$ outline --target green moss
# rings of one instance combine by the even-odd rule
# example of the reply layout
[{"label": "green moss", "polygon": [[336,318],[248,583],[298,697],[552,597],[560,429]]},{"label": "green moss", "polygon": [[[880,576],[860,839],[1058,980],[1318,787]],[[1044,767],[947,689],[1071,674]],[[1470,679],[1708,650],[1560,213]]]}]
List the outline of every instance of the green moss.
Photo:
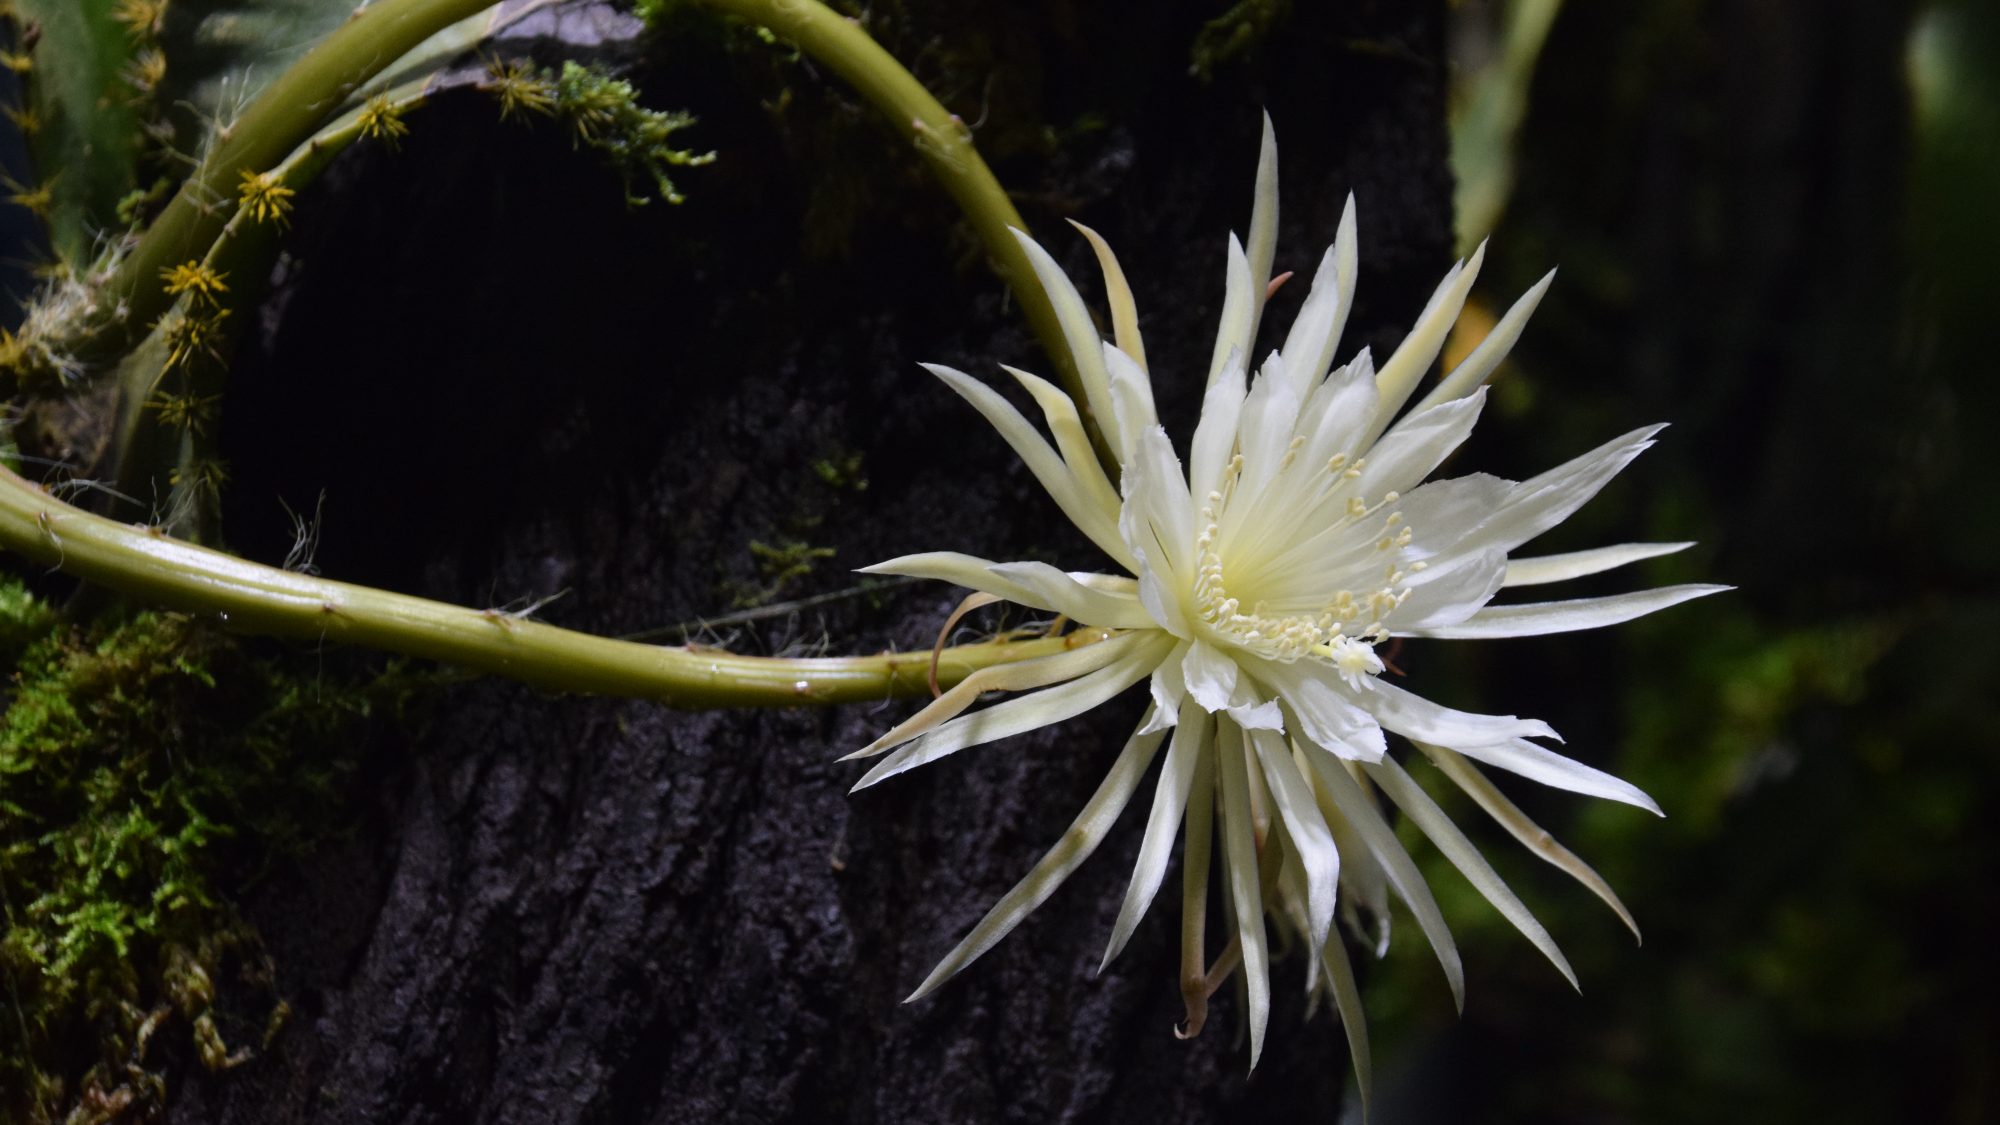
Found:
[{"label": "green moss", "polygon": [[830,488],[840,491],[862,492],[866,490],[869,482],[864,470],[862,453],[841,451],[814,461],[811,466],[813,475]]},{"label": "green moss", "polygon": [[1194,40],[1190,54],[1190,73],[1206,82],[1211,81],[1218,66],[1250,56],[1274,29],[1289,18],[1292,0],[1240,0],[1227,11],[1205,24]]},{"label": "green moss", "polygon": [[756,562],[760,581],[751,587],[737,591],[732,600],[736,608],[762,605],[781,595],[795,583],[811,575],[818,561],[832,557],[836,553],[833,548],[813,546],[800,539],[784,539],[775,544],[752,540],[747,547]]},{"label": "green moss", "polygon": [[668,168],[698,166],[712,162],[715,153],[695,153],[674,147],[670,142],[672,134],[695,123],[695,118],[686,112],[650,110],[638,104],[635,87],[597,68],[567,60],[552,84],[555,112],[570,122],[576,141],[600,152],[623,177],[627,204],[637,206],[649,202],[648,186],[655,197],[677,204],[684,199],[668,174]]},{"label": "green moss", "polygon": [[138,1119],[158,1109],[167,1085],[148,1044],[158,1036],[183,1037],[212,1070],[245,1060],[280,1001],[256,935],[232,906],[233,894],[341,823],[344,789],[372,718],[402,708],[416,682],[402,673],[348,669],[346,663],[229,636],[187,617],[153,613],[80,629],[63,623],[14,579],[0,579],[0,655],[11,657],[13,670],[0,720],[0,983],[10,1018],[0,1019],[0,1118],[24,1121]]}]

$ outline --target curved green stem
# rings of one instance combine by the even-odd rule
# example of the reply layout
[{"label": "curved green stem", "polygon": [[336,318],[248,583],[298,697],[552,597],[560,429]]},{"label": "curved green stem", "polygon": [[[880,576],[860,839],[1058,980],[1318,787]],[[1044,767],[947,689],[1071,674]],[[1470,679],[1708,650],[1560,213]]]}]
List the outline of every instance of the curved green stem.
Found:
[{"label": "curved green stem", "polygon": [[[234,210],[241,174],[269,169],[310,136],[358,88],[430,36],[491,6],[497,0],[381,0],[364,8],[273,82],[226,133],[115,272],[106,306],[119,311],[117,320],[91,328],[75,350],[86,358],[102,358],[131,346],[171,304],[158,280],[162,268],[203,256]],[[971,223],[994,268],[1013,293],[1068,392],[1084,411],[1094,439],[1096,428],[1054,310],[1009,228],[1028,228],[973,145],[969,130],[858,25],[814,0],[700,0],[717,9],[764,26],[838,73],[908,137]]]},{"label": "curved green stem", "polygon": [[[176,469],[188,469],[188,460],[214,460],[215,427],[185,431],[151,415],[155,394],[171,383],[180,393],[219,403],[237,332],[250,322],[265,293],[271,266],[280,249],[277,225],[239,209],[218,232],[200,263],[229,286],[214,302],[230,319],[212,354],[188,359],[179,370],[168,370],[158,337],[165,329],[166,317],[120,365],[116,454],[112,463],[117,494],[131,498],[130,504],[114,501],[106,514],[163,523],[174,533],[201,542],[212,541],[219,528],[215,489],[202,480],[181,492],[191,502],[185,505],[167,504],[168,519],[153,512],[156,499],[177,491],[169,480]],[[322,128],[269,172],[276,182],[296,192],[302,189],[340,153],[367,133],[360,106]],[[383,94],[384,104],[396,114],[407,113],[426,101],[421,81]]]},{"label": "curved green stem", "polygon": [[117,309],[117,319],[92,327],[76,349],[84,359],[101,359],[130,347],[172,303],[159,282],[160,271],[177,263],[202,258],[235,209],[241,176],[245,171],[260,172],[275,165],[333,115],[352,92],[434,34],[493,5],[498,0],[381,0],[362,9],[281,75],[219,136],[215,147],[121,263],[109,285],[108,308]]},{"label": "curved green stem", "polygon": [[[789,659],[747,656],[696,647],[654,646],[565,630],[497,610],[476,610],[269,567],[168,537],[157,529],[125,524],[79,510],[6,469],[0,469],[0,547],[71,575],[149,601],[214,615],[228,627],[272,635],[322,639],[433,659],[555,690],[652,698],[680,707],[775,706],[868,701],[926,693],[931,654],[919,652],[854,657]],[[1111,632],[1084,629],[1062,636],[945,648],[937,662],[940,686],[957,683],[977,668],[1052,654],[1105,640]]]},{"label": "curved green stem", "polygon": [[1102,457],[1110,453],[1088,413],[1088,401],[1053,306],[1037,280],[1030,261],[1008,228],[1029,229],[973,145],[970,130],[855,22],[812,0],[697,0],[713,8],[762,25],[836,72],[888,119],[890,126],[907,137],[963,212],[984,247],[994,269],[1012,291],[1030,325],[1057,370],[1061,384],[1078,405]]},{"label": "curved green stem", "polygon": [[[0,470],[0,547],[124,594],[220,616],[232,626],[274,635],[316,637],[435,659],[556,689],[657,698],[679,706],[773,705],[859,701],[924,691],[932,660],[924,653],[790,660],[640,644],[570,632],[494,610],[478,611],[267,567],[171,538],[161,530],[119,523],[64,504],[13,473]],[[95,343],[125,350],[154,324],[171,303],[159,279],[169,265],[209,258],[233,213],[240,176],[272,168],[320,129],[348,95],[431,35],[490,6],[495,0],[379,0],[321,43],[270,86],[233,127],[122,264],[110,285],[119,320],[92,328]],[[840,74],[909,138],[967,217],[1080,407],[1087,402],[1053,309],[1010,229],[1026,226],[971,143],[969,131],[857,25],[813,0],[701,0],[716,8],[763,25]],[[1048,654],[1105,638],[1101,630],[1061,637],[945,649],[936,665],[939,684],[953,684],[979,667]],[[340,126],[299,154],[289,173],[308,176],[352,135]]]}]

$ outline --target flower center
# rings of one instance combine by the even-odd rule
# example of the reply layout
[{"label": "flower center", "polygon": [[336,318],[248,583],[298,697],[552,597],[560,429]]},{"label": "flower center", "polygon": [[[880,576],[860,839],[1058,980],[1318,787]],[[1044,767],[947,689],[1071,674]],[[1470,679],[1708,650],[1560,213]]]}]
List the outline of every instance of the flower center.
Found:
[{"label": "flower center", "polygon": [[[1387,556],[1378,585],[1363,583],[1359,593],[1349,584],[1325,594],[1277,599],[1252,598],[1230,588],[1223,555],[1220,511],[1226,509],[1241,470],[1241,456],[1231,461],[1219,491],[1212,491],[1200,513],[1192,609],[1219,642],[1288,664],[1309,657],[1329,662],[1349,685],[1358,688],[1385,669],[1372,647],[1389,636],[1386,618],[1411,594],[1404,578],[1426,566],[1422,561],[1399,567],[1397,557],[1414,536],[1399,510],[1382,517],[1377,534],[1363,530],[1399,498],[1392,490],[1373,506],[1351,496],[1332,525],[1313,532],[1303,525],[1276,529],[1283,548],[1304,549],[1307,584],[1326,568],[1313,566],[1313,559],[1344,559],[1337,568],[1359,577]],[[1343,482],[1359,476],[1338,456],[1327,468]],[[1251,566],[1246,569],[1262,574],[1271,568]]]}]

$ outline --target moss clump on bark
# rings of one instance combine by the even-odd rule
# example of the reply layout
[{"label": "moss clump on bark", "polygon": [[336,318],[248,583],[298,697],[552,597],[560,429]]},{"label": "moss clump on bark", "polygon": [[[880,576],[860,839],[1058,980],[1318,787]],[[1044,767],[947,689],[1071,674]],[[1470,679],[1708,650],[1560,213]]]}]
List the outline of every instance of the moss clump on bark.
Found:
[{"label": "moss clump on bark", "polygon": [[402,710],[418,683],[402,670],[356,669],[344,661],[234,637],[189,616],[150,613],[79,627],[64,622],[13,578],[0,579],[0,657],[11,670],[0,715],[0,981],[7,1015],[0,1019],[0,1117],[22,1122],[136,1120],[158,1111],[172,1062],[192,1059],[213,1070],[243,1062],[278,1028],[284,1013],[269,960],[232,901],[237,892],[341,823],[346,782],[359,760],[371,718]]}]

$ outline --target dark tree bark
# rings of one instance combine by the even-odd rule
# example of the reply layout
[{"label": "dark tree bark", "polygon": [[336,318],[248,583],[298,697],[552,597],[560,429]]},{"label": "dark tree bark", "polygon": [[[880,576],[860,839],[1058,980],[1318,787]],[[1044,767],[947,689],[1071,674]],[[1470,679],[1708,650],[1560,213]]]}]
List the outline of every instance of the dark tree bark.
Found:
[{"label": "dark tree bark", "polygon": [[[1228,989],[1202,1037],[1179,1043],[1171,890],[1118,963],[1092,975],[1139,841],[1138,814],[1029,923],[934,997],[906,1007],[899,1000],[1068,825],[1138,713],[1137,701],[955,758],[850,798],[859,770],[836,762],[915,705],[699,714],[484,681],[450,691],[407,746],[369,769],[356,831],[250,902],[296,1014],[254,1066],[184,1081],[172,1118],[187,1122],[1144,1121],[1332,1119],[1347,1080],[1346,1043],[1327,1013],[1305,1019],[1299,959],[1278,962],[1269,1049],[1253,1077]],[[442,98],[419,117],[402,153],[353,152],[302,205],[285,273],[232,387],[226,441],[235,472],[228,526],[248,554],[281,558],[287,533],[277,497],[298,508],[325,488],[324,571],[477,605],[570,590],[543,618],[613,635],[715,613],[762,581],[750,544],[796,541],[833,552],[781,593],[793,598],[848,586],[848,569],[918,549],[1097,564],[994,433],[914,364],[932,359],[987,376],[999,361],[1048,369],[942,202],[889,132],[816,71],[690,33],[653,51],[647,101],[695,109],[720,160],[683,178],[687,204],[626,212],[613,177],[549,126],[521,131],[471,92]],[[1347,347],[1392,344],[1446,264],[1450,242],[1442,115],[1441,4],[1308,5],[1206,84],[1188,75],[1189,48],[1210,5],[973,6],[883,15],[883,39],[979,126],[1030,222],[1081,282],[1096,273],[1063,216],[1092,223],[1117,246],[1136,287],[1170,430],[1186,433],[1221,298],[1224,230],[1246,224],[1261,105],[1279,127],[1286,213],[1278,269],[1311,269],[1351,188],[1361,197],[1363,291]],[[736,650],[926,648],[959,593],[927,583],[732,634]],[[866,490],[812,469],[857,455]],[[954,51],[980,64],[957,86],[933,59]],[[1288,322],[1306,287],[1295,281],[1268,323]]]}]

